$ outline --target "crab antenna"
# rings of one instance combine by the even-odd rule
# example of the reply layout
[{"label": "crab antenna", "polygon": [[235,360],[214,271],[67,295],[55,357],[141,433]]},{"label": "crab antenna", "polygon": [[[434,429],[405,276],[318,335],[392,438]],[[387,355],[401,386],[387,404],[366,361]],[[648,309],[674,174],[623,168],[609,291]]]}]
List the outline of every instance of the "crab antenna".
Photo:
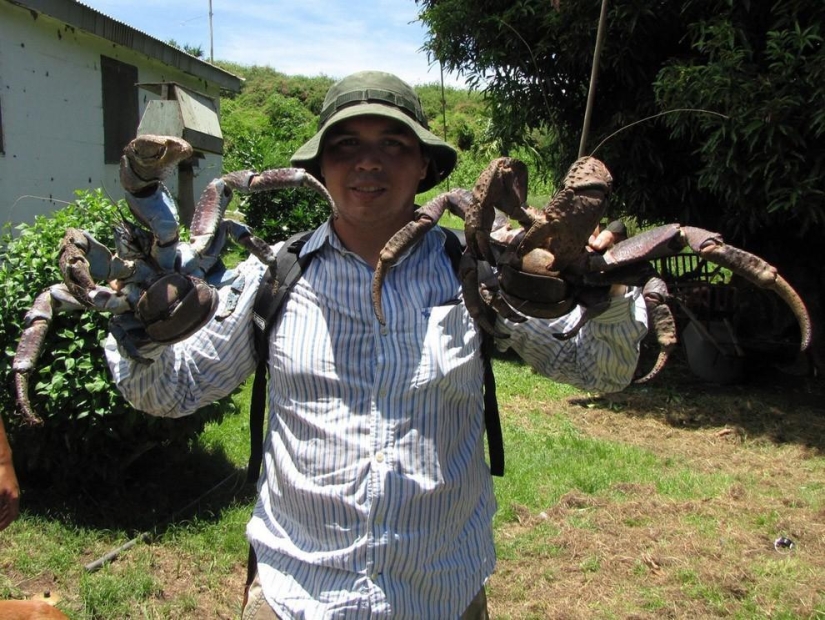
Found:
[{"label": "crab antenna", "polygon": [[651,115],[628,124],[611,133],[596,146],[590,154],[591,156],[595,156],[595,154],[606,142],[614,137],[618,134],[636,125],[668,114],[680,112],[703,113],[718,116],[729,121],[729,116],[716,111],[693,108],[677,108],[675,109],[667,110]]}]

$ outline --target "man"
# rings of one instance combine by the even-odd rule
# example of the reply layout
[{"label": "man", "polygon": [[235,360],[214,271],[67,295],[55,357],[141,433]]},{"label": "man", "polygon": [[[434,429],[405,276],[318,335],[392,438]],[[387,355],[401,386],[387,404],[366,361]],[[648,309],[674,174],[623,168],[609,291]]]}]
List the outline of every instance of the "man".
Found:
[{"label": "man", "polygon": [[[391,74],[365,71],[345,78],[329,89],[321,114],[318,133],[295,153],[292,162],[324,180],[340,214],[320,227],[302,248],[315,255],[289,295],[270,337],[269,420],[257,502],[246,533],[257,558],[257,572],[242,618],[487,618],[484,584],[495,567],[492,520],[496,507],[489,470],[485,460],[480,332],[462,302],[461,288],[444,248],[445,232],[435,227],[390,269],[382,289],[386,326],[376,321],[371,304],[371,281],[381,247],[413,216],[415,195],[434,186],[452,171],[457,152],[427,129],[420,103],[412,88]],[[110,366],[122,391],[136,407],[157,415],[181,416],[231,392],[255,369],[250,312],[257,286],[247,285],[234,312],[222,322],[212,322],[183,343],[146,352],[155,362],[136,365],[122,355],[112,338],[107,345]],[[645,311],[637,291],[628,291],[570,341],[561,342],[551,336],[577,320],[575,314],[558,321],[497,322],[509,345],[542,374],[587,388],[614,392],[630,382],[645,328]],[[265,268],[252,258],[239,267],[249,283],[258,281]]]}]

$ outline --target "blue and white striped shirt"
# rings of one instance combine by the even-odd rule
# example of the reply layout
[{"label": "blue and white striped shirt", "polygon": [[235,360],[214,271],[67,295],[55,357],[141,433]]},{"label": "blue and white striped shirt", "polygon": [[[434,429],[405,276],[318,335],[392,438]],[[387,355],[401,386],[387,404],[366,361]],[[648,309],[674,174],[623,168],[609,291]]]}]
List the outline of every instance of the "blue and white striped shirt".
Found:
[{"label": "blue and white striped shirt", "polygon": [[[269,418],[259,496],[246,533],[257,554],[259,575],[267,600],[282,618],[458,618],[495,568],[492,521],[496,507],[489,470],[485,461],[480,335],[461,300],[461,289],[443,246],[445,233],[436,227],[390,270],[382,291],[387,327],[380,326],[372,311],[370,288],[373,270],[356,255],[346,250],[327,223],[305,245],[303,252],[318,250],[285,304],[270,341]],[[248,283],[233,314],[221,322],[213,321],[187,341],[158,350],[154,364],[134,364],[121,356],[112,338],[106,345],[110,366],[121,391],[138,408],[156,415],[181,416],[229,393],[255,370],[250,312],[263,266],[252,258],[239,267]],[[647,315],[637,290],[589,323],[572,341],[560,342],[551,335],[577,319],[577,312],[556,323],[533,320],[518,325],[500,322],[500,328],[512,335],[506,342],[542,373],[585,388],[616,392],[631,380]]]}]

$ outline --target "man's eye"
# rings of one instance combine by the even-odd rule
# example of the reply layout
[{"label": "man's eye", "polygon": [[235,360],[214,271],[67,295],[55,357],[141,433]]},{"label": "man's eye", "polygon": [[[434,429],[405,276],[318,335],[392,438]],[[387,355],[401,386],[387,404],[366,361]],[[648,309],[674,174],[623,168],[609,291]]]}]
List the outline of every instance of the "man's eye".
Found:
[{"label": "man's eye", "polygon": [[357,145],[357,139],[350,137],[340,138],[333,141],[333,146],[341,147],[352,146]]}]

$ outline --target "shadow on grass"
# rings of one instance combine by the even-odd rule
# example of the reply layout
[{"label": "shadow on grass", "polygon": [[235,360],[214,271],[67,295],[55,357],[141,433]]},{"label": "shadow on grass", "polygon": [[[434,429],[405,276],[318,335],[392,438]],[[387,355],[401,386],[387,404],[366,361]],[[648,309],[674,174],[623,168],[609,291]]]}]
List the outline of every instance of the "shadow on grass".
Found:
[{"label": "shadow on grass", "polygon": [[148,531],[156,535],[170,526],[184,522],[196,516],[200,519],[219,520],[223,510],[242,502],[251,502],[255,492],[254,484],[246,484],[246,470],[231,462],[221,449],[207,451],[196,445],[183,446],[153,446],[112,479],[106,480],[84,478],[80,475],[61,477],[56,484],[42,478],[21,479],[22,496],[21,507],[25,512],[70,524],[79,528],[124,530],[135,533]]},{"label": "shadow on grass", "polygon": [[583,406],[601,405],[612,410],[617,414],[632,418],[655,418],[671,426],[683,429],[730,429],[743,436],[752,439],[760,438],[777,445],[794,444],[806,447],[820,455],[825,454],[825,381],[798,374],[791,374],[769,365],[754,365],[748,369],[741,383],[723,385],[704,381],[692,374],[683,354],[678,350],[660,375],[647,384],[633,384],[618,394],[603,397],[570,399],[572,404]]}]

